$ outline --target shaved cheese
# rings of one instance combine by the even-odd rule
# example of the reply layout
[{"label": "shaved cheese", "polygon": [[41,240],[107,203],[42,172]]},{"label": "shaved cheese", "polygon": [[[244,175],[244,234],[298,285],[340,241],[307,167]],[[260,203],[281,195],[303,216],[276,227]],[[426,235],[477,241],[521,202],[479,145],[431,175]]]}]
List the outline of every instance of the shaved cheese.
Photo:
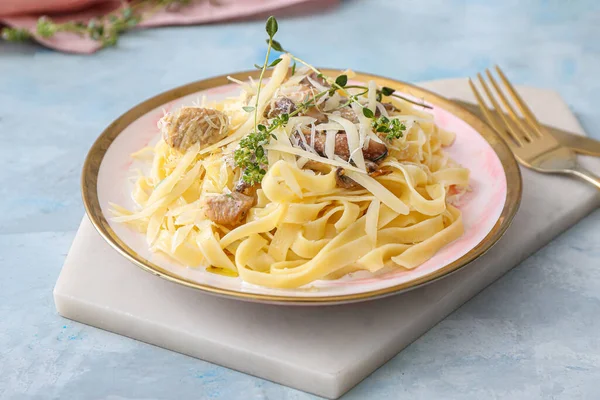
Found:
[{"label": "shaved cheese", "polygon": [[389,117],[389,115],[386,108],[381,103],[377,102],[376,105],[377,109],[380,111],[381,115],[386,116],[384,117]]},{"label": "shaved cheese", "polygon": [[347,69],[342,73],[345,75],[350,79],[356,77],[356,73],[351,69]]},{"label": "shaved cheese", "polygon": [[366,135],[363,146],[363,149],[367,149],[368,148],[370,143],[371,138],[367,133],[367,137]]},{"label": "shaved cheese", "polygon": [[[274,132],[277,138],[277,143],[278,143],[284,146],[291,147],[292,145],[289,138],[284,129],[280,128],[276,128]],[[293,164],[295,160],[295,158],[292,154],[282,153],[281,158],[285,161]],[[272,165],[271,161],[268,165]],[[269,157],[271,153],[269,151]]]},{"label": "shaved cheese", "polygon": [[152,147],[147,146],[131,154],[131,157],[138,160],[151,160],[154,156],[154,148]]},{"label": "shaved cheese", "polygon": [[362,174],[366,174],[366,171],[357,168],[353,166],[346,162],[334,160],[329,159],[299,148],[282,146],[278,144],[274,145],[270,144],[264,147],[267,150],[271,150],[285,152],[299,156],[304,157],[308,159],[326,164],[332,165],[337,167],[341,167],[349,171],[353,171]]},{"label": "shaved cheese", "polygon": [[340,105],[341,101],[341,97],[336,91],[333,96],[329,97],[323,97],[324,99],[326,98],[326,100],[323,109],[324,111],[328,111],[337,109]]},{"label": "shaved cheese", "polygon": [[302,142],[302,146],[307,150],[312,153],[317,154],[316,150],[308,143],[305,136],[302,132],[298,126],[296,129],[301,142]]},{"label": "shaved cheese", "polygon": [[333,130],[338,131],[343,130],[343,126],[338,123],[332,122],[328,122],[330,123],[324,123],[317,125],[316,126],[316,130],[320,131],[325,130]]},{"label": "shaved cheese", "polygon": [[306,66],[302,66],[296,69],[296,75],[302,76],[304,77],[310,73],[310,68]]},{"label": "shaved cheese", "polygon": [[372,132],[368,132],[367,137],[367,139],[372,140],[376,141],[375,142],[388,145],[387,143],[383,143],[385,142],[377,135],[371,131]]},{"label": "shaved cheese", "polygon": [[344,127],[346,134],[350,155],[350,159],[353,160],[357,167],[362,170],[366,172],[366,167],[362,150],[360,146],[360,141],[359,134],[354,124],[350,121],[344,118],[332,114],[328,114],[329,118],[335,122],[337,122]]},{"label": "shaved cheese", "polygon": [[[295,96],[300,92],[301,92],[306,89],[305,88],[304,86],[296,84],[294,84],[290,86],[282,86],[279,90],[281,95],[286,96]],[[287,84],[291,83],[290,82],[289,80],[286,84]]]},{"label": "shaved cheese", "polygon": [[337,130],[329,130],[326,132],[325,151],[325,155],[330,159],[334,159],[335,151],[335,141],[337,133]]},{"label": "shaved cheese", "polygon": [[348,170],[344,174],[362,186],[370,192],[388,207],[399,214],[406,215],[409,213],[409,209],[407,205],[395,195],[376,180],[368,175],[355,173],[353,170]]},{"label": "shaved cheese", "polygon": [[377,100],[376,102],[376,95],[377,87],[376,83],[372,80],[371,79],[368,83],[368,92],[367,96],[368,100],[368,108],[373,112],[375,112]]},{"label": "shaved cheese", "polygon": [[301,126],[309,125],[315,122],[316,122],[316,118],[307,116],[296,116],[294,117],[290,117],[289,119],[288,126],[294,127]]},{"label": "shaved cheese", "polygon": [[310,75],[307,75],[306,77],[309,82],[316,88],[320,91],[318,92],[328,91],[330,88],[320,84],[320,83],[313,79],[312,79]]},{"label": "shaved cheese", "polygon": [[237,79],[227,75],[227,79],[230,81],[240,85],[245,92],[251,94],[255,94],[256,92],[255,88],[246,82]]},{"label": "shaved cheese", "polygon": [[311,141],[310,143],[314,150],[314,148],[316,137],[316,131],[314,123],[312,123],[311,126]]},{"label": "shaved cheese", "polygon": [[299,157],[296,162],[297,162],[298,169],[299,168],[303,168],[305,164],[309,161],[307,158],[303,157]]},{"label": "shaved cheese", "polygon": [[360,139],[359,143],[362,149],[366,149],[369,143],[368,136],[372,132],[371,125],[371,119],[364,116],[361,106],[353,102],[351,106],[359,121],[359,131],[358,129]]}]

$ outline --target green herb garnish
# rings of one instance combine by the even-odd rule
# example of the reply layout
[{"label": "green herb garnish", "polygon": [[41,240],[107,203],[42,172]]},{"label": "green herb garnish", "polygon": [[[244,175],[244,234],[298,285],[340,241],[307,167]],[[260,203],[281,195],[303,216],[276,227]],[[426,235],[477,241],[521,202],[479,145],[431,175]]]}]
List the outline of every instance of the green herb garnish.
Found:
[{"label": "green herb garnish", "polygon": [[[242,179],[247,183],[252,185],[261,182],[266,172],[264,168],[268,163],[263,145],[269,144],[270,134],[264,129],[260,131],[251,133],[245,137],[240,142],[239,147],[234,153],[234,160],[237,166],[243,169]],[[261,124],[260,126],[264,128]]]},{"label": "green herb garnish", "polygon": [[374,114],[372,110],[366,107],[363,107],[362,112],[363,110],[363,115],[368,118],[373,118],[374,116]]},{"label": "green herb garnish", "polygon": [[[190,4],[191,0],[137,0],[117,11],[98,18],[91,19],[87,24],[76,21],[71,21],[63,23],[56,23],[51,19],[45,16],[38,18],[35,30],[31,31],[27,29],[4,27],[1,35],[4,40],[15,42],[30,40],[36,35],[43,38],[49,38],[60,32],[70,32],[100,42],[103,47],[114,46],[117,42],[120,34],[137,26],[142,19],[151,15],[161,9]],[[147,11],[141,12],[142,9]]]},{"label": "green herb garnish", "polygon": [[373,130],[378,133],[386,133],[385,139],[389,141],[403,137],[404,131],[406,130],[406,126],[396,118],[388,118],[384,116],[380,116],[379,118],[373,120],[372,125]]},{"label": "green herb garnish", "polygon": [[269,57],[272,49],[282,49],[281,45],[273,39],[278,29],[278,25],[275,18],[272,16],[268,18],[265,29],[269,37],[267,40],[268,47],[264,62],[262,66],[254,65],[261,68],[261,72],[257,86],[256,101],[255,105],[243,107],[245,111],[250,112],[254,111],[254,131],[249,134],[240,141],[239,148],[235,150],[234,155],[235,164],[243,170],[242,179],[247,183],[253,185],[261,182],[266,173],[265,169],[268,163],[264,146],[268,144],[273,132],[277,127],[287,123],[289,116],[286,114],[281,115],[274,119],[268,127],[262,124],[258,124],[259,119],[258,114],[260,94],[264,74],[267,68],[276,66],[281,60],[280,57],[268,65]]}]

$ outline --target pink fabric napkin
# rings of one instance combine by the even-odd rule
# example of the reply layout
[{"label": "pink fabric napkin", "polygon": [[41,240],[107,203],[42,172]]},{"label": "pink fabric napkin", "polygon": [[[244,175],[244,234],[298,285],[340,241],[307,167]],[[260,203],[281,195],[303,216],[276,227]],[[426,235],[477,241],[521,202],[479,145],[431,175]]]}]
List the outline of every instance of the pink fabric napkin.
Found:
[{"label": "pink fabric napkin", "polygon": [[[189,5],[182,6],[178,9],[161,10],[144,18],[138,27],[149,27],[171,25],[184,25],[199,24],[265,17],[271,14],[278,16],[290,16],[308,13],[336,6],[340,0],[195,0]],[[99,17],[116,10],[123,6],[123,2],[118,0],[0,0],[0,23],[13,27],[24,28],[34,33],[37,21],[40,16],[47,15],[56,23],[61,23],[69,21],[78,21],[86,23],[94,17]],[[99,42],[71,33],[61,32],[48,39],[35,36],[36,40],[47,47],[66,52],[90,54],[102,48]]]}]

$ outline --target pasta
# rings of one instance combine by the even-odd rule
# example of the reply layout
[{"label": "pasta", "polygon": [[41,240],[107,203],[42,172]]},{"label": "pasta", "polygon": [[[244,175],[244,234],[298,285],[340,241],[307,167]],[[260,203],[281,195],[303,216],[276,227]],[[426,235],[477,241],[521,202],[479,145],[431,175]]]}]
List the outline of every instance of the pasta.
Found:
[{"label": "pasta", "polygon": [[[311,67],[289,72],[291,57],[286,54],[276,66],[268,83],[238,81],[242,92],[240,97],[188,107],[166,115],[158,125],[163,135],[154,147],[142,149],[132,156],[145,160],[147,169],[139,171],[131,195],[137,206],[132,211],[113,203],[113,221],[127,224],[143,233],[151,250],[165,255],[186,267],[205,268],[240,278],[249,283],[274,288],[296,288],[321,279],[336,279],[350,272],[364,270],[375,273],[392,268],[413,269],[432,257],[437,251],[463,234],[461,212],[450,201],[469,189],[469,171],[451,160],[443,150],[452,143],[455,135],[439,128],[430,114],[407,101],[394,97],[371,81],[364,84],[335,86],[334,80],[314,73]],[[269,131],[257,142],[256,135]]]}]

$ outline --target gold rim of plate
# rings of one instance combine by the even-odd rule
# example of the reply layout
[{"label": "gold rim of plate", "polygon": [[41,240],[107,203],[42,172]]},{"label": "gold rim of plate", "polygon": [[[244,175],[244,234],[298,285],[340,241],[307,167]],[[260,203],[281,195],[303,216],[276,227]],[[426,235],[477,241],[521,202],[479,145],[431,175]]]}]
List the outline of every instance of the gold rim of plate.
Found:
[{"label": "gold rim of plate", "polygon": [[[373,80],[380,86],[387,86],[445,109],[471,126],[491,145],[501,162],[506,176],[507,186],[507,197],[501,214],[490,232],[470,251],[458,259],[433,272],[418,279],[382,289],[345,295],[304,297],[284,295],[256,294],[225,289],[199,283],[181,277],[140,256],[120,239],[110,226],[102,211],[98,196],[97,180],[101,163],[110,145],[125,128],[144,114],[164,104],[193,93],[228,84],[227,75],[244,81],[250,76],[257,79],[260,71],[254,70],[219,76],[191,83],[162,93],[145,101],[126,112],[107,127],[91,147],[83,166],[81,183],[83,200],[87,215],[98,232],[112,247],[128,260],[144,270],[167,280],[213,294],[249,301],[282,304],[338,304],[378,298],[410,290],[442,278],[460,269],[483,255],[500,239],[509,226],[520,205],[522,190],[522,182],[519,167],[512,153],[502,139],[484,122],[459,105],[441,96],[411,84],[375,75],[357,72],[354,79],[364,81]],[[322,69],[323,73],[334,77],[342,71],[333,69]]]}]

